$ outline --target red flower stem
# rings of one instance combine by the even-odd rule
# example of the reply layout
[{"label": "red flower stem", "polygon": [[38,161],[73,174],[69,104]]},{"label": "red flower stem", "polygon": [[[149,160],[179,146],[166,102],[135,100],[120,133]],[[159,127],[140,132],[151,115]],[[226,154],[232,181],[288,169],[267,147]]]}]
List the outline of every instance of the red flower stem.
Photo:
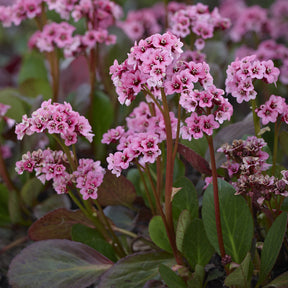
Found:
[{"label": "red flower stem", "polygon": [[217,233],[218,243],[220,251],[221,256],[223,259],[226,254],[224,246],[223,236],[222,232],[221,223],[220,213],[219,194],[218,190],[217,173],[215,157],[213,141],[213,137],[211,136],[207,136],[207,137],[209,148],[210,155],[213,184],[214,205],[215,209],[215,217]]},{"label": "red flower stem", "polygon": [[166,143],[167,147],[166,158],[166,166],[165,189],[165,211],[167,223],[167,232],[171,247],[173,251],[174,257],[178,264],[182,265],[182,260],[177,249],[176,242],[174,227],[172,209],[172,199],[173,177],[174,164],[173,151],[173,143],[172,132],[171,121],[169,113],[169,109],[166,96],[163,88],[161,88],[161,93],[163,108],[163,115],[165,124],[166,134]]}]

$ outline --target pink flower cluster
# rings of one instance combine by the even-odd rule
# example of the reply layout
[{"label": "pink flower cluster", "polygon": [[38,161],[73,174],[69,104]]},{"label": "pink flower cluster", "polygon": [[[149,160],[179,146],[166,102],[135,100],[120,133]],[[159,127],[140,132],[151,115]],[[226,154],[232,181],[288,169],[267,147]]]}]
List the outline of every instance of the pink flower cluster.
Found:
[{"label": "pink flower cluster", "polygon": [[238,49],[236,53],[239,58],[241,58],[248,55],[256,55],[257,59],[261,61],[266,60],[270,60],[277,61],[280,72],[279,80],[284,84],[288,84],[288,49],[285,45],[277,43],[274,39],[270,39],[261,42],[256,50],[249,48],[246,46],[242,46]]},{"label": "pink flower cluster", "polygon": [[249,101],[256,98],[257,93],[254,88],[253,81],[255,79],[260,79],[267,83],[275,83],[278,79],[279,74],[280,72],[278,68],[274,66],[273,60],[264,61],[260,61],[256,59],[256,55],[251,55],[241,59],[237,59],[228,66],[227,71],[227,77],[225,82],[226,86],[226,92],[231,94],[234,98],[235,97],[238,103],[242,103],[244,101],[248,102]]},{"label": "pink flower cluster", "polygon": [[83,116],[82,116],[77,112],[73,111],[71,105],[65,102],[64,104],[56,103],[51,104],[51,99],[42,103],[40,108],[33,112],[30,119],[25,114],[22,118],[22,122],[16,125],[15,133],[17,134],[17,139],[20,140],[26,135],[31,135],[35,133],[39,133],[46,132],[50,134],[59,134],[61,138],[65,141],[65,145],[69,146],[77,142],[77,136],[81,135],[87,138],[90,143],[94,135],[90,132],[92,132],[91,127],[87,119]]},{"label": "pink flower cluster", "polygon": [[[269,154],[261,150],[267,145],[263,139],[252,136],[244,140],[234,140],[232,145],[226,144],[219,148],[217,152],[222,152],[225,154],[227,161],[220,166],[227,169],[230,180],[236,190],[236,194],[242,194],[251,197],[253,202],[261,206],[265,200],[270,200],[273,195],[281,195],[287,197],[288,193],[287,184],[288,182],[286,177],[284,182],[273,177],[266,175],[264,176],[262,172],[268,169],[272,165],[265,163],[269,157]],[[283,171],[283,175],[288,175],[288,173]]]},{"label": "pink flower cluster", "polygon": [[42,11],[41,3],[46,3],[48,10],[53,10],[59,14],[62,19],[69,20],[70,16],[71,15],[75,22],[82,18],[86,18],[89,24],[89,29],[94,29],[98,28],[105,29],[114,24],[115,20],[120,18],[122,14],[122,10],[120,6],[109,0],[56,0],[16,0],[10,5],[4,6],[0,6],[0,20],[4,26],[8,27],[12,25],[19,25],[24,20],[28,18],[34,18],[40,14]]},{"label": "pink flower cluster", "polygon": [[109,35],[107,30],[102,29],[94,30],[90,30],[86,31],[84,35],[72,35],[76,28],[68,23],[67,22],[55,23],[54,22],[49,24],[45,25],[42,31],[36,31],[31,37],[28,44],[30,48],[36,48],[43,52],[50,52],[56,49],[63,49],[65,57],[69,57],[76,56],[86,51],[95,47],[97,43],[104,43],[108,45],[115,43],[117,37],[113,35]]},{"label": "pink flower cluster", "polygon": [[[209,6],[199,3],[195,5],[189,5],[169,15],[169,25],[172,33],[179,37],[183,38],[190,34],[191,32],[195,34],[201,38],[199,39],[205,39],[212,38],[215,30],[218,29],[226,29],[230,27],[230,20],[221,16],[217,8],[214,8],[210,14],[209,10]],[[202,47],[198,46],[197,49],[201,50],[205,46],[201,45]]]},{"label": "pink flower cluster", "polygon": [[[37,177],[44,185],[46,181],[53,180],[53,187],[58,194],[67,193],[74,183],[78,189],[79,188],[83,198],[86,201],[88,198],[97,199],[97,191],[103,180],[105,170],[100,165],[100,161],[95,162],[90,159],[79,159],[79,165],[76,171],[69,173],[69,163],[66,155],[61,151],[53,151],[49,149],[43,150],[40,149],[32,152],[28,152],[22,156],[22,160],[16,162],[16,170],[19,175],[26,171],[30,173],[35,172]],[[71,156],[73,160],[72,152]]]},{"label": "pink flower cluster", "polygon": [[185,124],[181,128],[181,138],[191,140],[192,138],[197,139],[202,138],[204,134],[211,135],[213,134],[213,130],[219,128],[222,123],[226,120],[230,120],[233,113],[233,108],[226,98],[223,97],[224,91],[220,89],[217,89],[213,84],[206,89],[200,91],[198,90],[187,90],[182,93],[180,97],[180,105],[188,112],[192,112],[190,116],[185,119]]},{"label": "pink flower cluster", "polygon": [[133,11],[129,11],[125,20],[126,21],[119,21],[117,24],[126,34],[131,40],[138,40],[146,36],[161,32],[162,28],[160,24],[159,17],[157,17],[158,11],[164,9],[162,4],[160,8],[159,5],[155,5],[150,8],[145,8]]},{"label": "pink flower cluster", "polygon": [[11,5],[4,6],[0,6],[0,20],[2,23],[4,27],[9,27],[13,24],[16,25],[20,25],[22,21],[28,18],[30,18],[28,19],[34,18],[40,14],[42,10],[41,7],[42,0],[18,0],[16,1],[12,1]]},{"label": "pink flower cluster", "polygon": [[139,43],[134,45],[131,49],[127,59],[123,63],[119,65],[117,60],[115,60],[113,66],[110,67],[110,73],[118,95],[118,99],[121,104],[129,105],[134,100],[136,96],[142,89],[144,84],[146,84],[150,90],[155,90],[155,96],[160,96],[160,88],[161,88],[168,72],[168,66],[171,66],[172,62],[178,58],[182,52],[183,43],[175,36],[168,32],[162,35],[156,34],[149,37],[144,40],[140,40]]},{"label": "pink flower cluster", "polygon": [[[109,170],[118,177],[123,169],[127,169],[132,161],[136,161],[145,168],[146,163],[154,163],[157,158],[161,153],[161,151],[158,144],[166,139],[166,133],[164,120],[162,114],[157,107],[155,110],[155,117],[151,113],[148,104],[144,102],[141,102],[126,119],[127,127],[127,132],[123,127],[119,126],[114,129],[112,129],[103,135],[102,142],[106,144],[114,143],[118,143],[117,150],[114,154],[110,153],[107,159]],[[173,138],[176,138],[177,124],[178,122],[173,113],[171,111],[170,114]]]},{"label": "pink flower cluster", "polygon": [[288,124],[288,106],[285,101],[285,98],[284,98],[280,96],[271,95],[268,101],[267,101],[258,108],[256,110],[258,117],[261,118],[263,125],[266,125],[271,122],[274,123],[280,118]]}]

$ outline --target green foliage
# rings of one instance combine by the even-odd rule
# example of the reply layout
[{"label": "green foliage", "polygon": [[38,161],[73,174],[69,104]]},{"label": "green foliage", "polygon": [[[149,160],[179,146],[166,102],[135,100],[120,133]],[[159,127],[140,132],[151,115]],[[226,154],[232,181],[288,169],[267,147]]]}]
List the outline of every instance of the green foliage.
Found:
[{"label": "green foliage", "polygon": [[86,226],[84,226],[80,224],[74,224],[72,228],[72,240],[75,241],[80,242],[89,246],[93,248],[106,257],[112,261],[116,263],[117,259],[115,255],[113,247],[108,243],[98,231],[93,228],[90,228]]},{"label": "green foliage", "polygon": [[43,184],[35,177],[34,178],[28,179],[24,184],[20,192],[21,198],[26,206],[31,207],[33,207],[37,202],[37,198],[43,188]]},{"label": "green foliage", "polygon": [[249,288],[250,286],[251,277],[249,277],[249,273],[251,270],[252,266],[250,253],[248,253],[241,264],[230,274],[227,277],[224,282],[226,286],[230,287]]},{"label": "green foliage", "polygon": [[202,221],[203,220],[197,219],[193,219],[191,223],[187,227],[184,235],[182,247],[182,251],[184,256],[187,260],[193,269],[195,269],[196,264],[204,267],[207,263],[208,264],[215,251],[213,247],[209,242],[206,235]]},{"label": "green foliage", "polygon": [[159,278],[159,273],[158,268],[160,264],[166,265],[170,267],[175,264],[175,261],[170,254],[165,253],[167,252],[152,251],[152,252],[141,253],[137,253],[133,254],[121,259],[116,263],[106,272],[102,276],[99,283],[98,288],[116,287],[127,288],[142,288],[147,281],[152,279]]},{"label": "green foliage", "polygon": [[[234,188],[222,179],[218,179],[219,197],[220,207],[221,223],[225,249],[227,254],[231,256],[233,261],[240,264],[247,254],[251,247],[253,232],[253,220],[246,202],[241,196],[236,196]],[[219,249],[216,226],[214,204],[213,186],[209,185],[204,194],[202,213],[205,230],[210,243],[214,246],[215,250],[219,253]]]},{"label": "green foliage", "polygon": [[277,258],[282,245],[283,239],[286,231],[287,225],[288,214],[284,212],[276,218],[268,232],[264,242],[263,251],[262,249],[261,258],[260,273],[258,283],[261,284],[266,278],[275,264]]},{"label": "green foliage", "polygon": [[185,210],[189,211],[191,219],[198,217],[198,201],[197,192],[193,184],[188,178],[184,177],[179,177],[173,186],[176,187],[181,188],[174,196],[172,202],[173,212],[173,216],[176,220],[184,209]]},{"label": "green foliage", "polygon": [[149,224],[149,234],[152,240],[157,246],[166,251],[171,253],[173,252],[169,241],[165,227],[165,226],[161,217],[162,216],[154,216],[151,220]]},{"label": "green foliage", "polygon": [[47,240],[36,242],[21,251],[13,260],[10,266],[8,275],[10,284],[14,287],[29,288],[33,287],[42,288],[50,287],[57,288],[85,288],[98,280],[100,275],[112,266],[112,262],[94,249],[81,243],[68,240],[58,239],[53,240]]},{"label": "green foliage", "polygon": [[8,225],[10,222],[10,216],[8,207],[9,199],[9,191],[5,185],[1,184],[0,185],[0,226]]},{"label": "green foliage", "polygon": [[159,272],[162,278],[169,288],[176,288],[174,287],[181,288],[185,288],[187,287],[183,279],[179,276],[173,271],[168,267],[166,265],[160,264],[159,267]]},{"label": "green foliage", "polygon": [[101,143],[102,136],[110,127],[113,122],[114,118],[114,110],[111,102],[107,95],[100,91],[96,91],[94,97],[93,101],[92,114],[92,123],[90,123],[92,127],[93,132],[96,136],[93,138],[93,142],[95,149],[96,154],[95,156],[99,159],[103,158],[104,149],[106,145]]}]

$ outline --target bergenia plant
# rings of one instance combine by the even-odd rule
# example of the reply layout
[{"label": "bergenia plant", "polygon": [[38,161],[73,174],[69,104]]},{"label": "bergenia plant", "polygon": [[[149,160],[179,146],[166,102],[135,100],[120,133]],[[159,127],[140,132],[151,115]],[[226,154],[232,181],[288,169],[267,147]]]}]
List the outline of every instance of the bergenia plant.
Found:
[{"label": "bergenia plant", "polygon": [[[288,202],[287,132],[288,112],[286,101],[288,61],[287,44],[288,6],[285,0],[277,0],[269,9],[259,5],[249,6],[243,1],[222,0],[219,7],[165,0],[147,8],[145,2],[98,0],[24,0],[15,0],[10,2],[0,1],[0,19],[4,28],[3,37],[22,36],[22,28],[28,31],[26,56],[17,55],[11,60],[4,59],[0,96],[0,177],[0,233],[4,240],[0,244],[0,254],[10,258],[6,265],[7,274],[1,287],[106,288],[110,287],[135,288],[270,287],[288,287],[288,244],[287,240]],[[19,42],[2,51],[13,51]],[[22,46],[16,50],[18,54],[25,50]]]}]

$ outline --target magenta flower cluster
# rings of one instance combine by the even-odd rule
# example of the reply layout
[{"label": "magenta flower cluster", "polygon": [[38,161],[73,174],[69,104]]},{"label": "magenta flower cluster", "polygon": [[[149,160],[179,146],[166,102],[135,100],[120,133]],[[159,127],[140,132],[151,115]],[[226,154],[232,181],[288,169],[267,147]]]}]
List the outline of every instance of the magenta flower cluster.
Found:
[{"label": "magenta flower cluster", "polygon": [[[103,181],[105,170],[100,165],[100,161],[94,161],[91,159],[80,159],[79,164],[76,171],[72,172],[69,172],[69,163],[66,155],[61,151],[53,151],[49,149],[43,150],[40,149],[32,152],[28,152],[22,156],[22,160],[16,162],[16,170],[19,175],[26,171],[30,173],[35,172],[37,177],[44,185],[46,181],[53,180],[53,187],[58,194],[67,193],[69,189],[73,187],[72,184],[79,188],[83,198],[86,201],[88,198],[97,199],[97,192],[98,188]],[[74,160],[72,153],[70,157]]]},{"label": "magenta flower cluster", "polygon": [[[172,33],[177,36],[183,38],[187,36],[192,32],[200,38],[196,43],[196,47],[199,51],[203,49],[204,45],[199,46],[200,42],[204,44],[203,40],[210,38],[212,38],[215,30],[220,29],[224,30],[230,27],[230,20],[227,18],[221,16],[217,8],[214,8],[211,13],[208,6],[200,3],[194,5],[187,5],[181,9],[178,9],[175,13],[171,13],[169,19],[169,25]],[[201,39],[203,41],[198,41]]]},{"label": "magenta flower cluster", "polygon": [[[126,118],[127,130],[125,131],[124,127],[119,126],[114,129],[111,129],[103,135],[102,142],[106,144],[117,143],[117,151],[113,155],[111,152],[107,158],[108,165],[108,169],[112,171],[116,176],[120,176],[122,170],[127,169],[132,162],[137,162],[143,167],[145,167],[146,163],[154,163],[159,155],[161,155],[161,151],[158,144],[165,140],[166,140],[166,133],[164,120],[162,114],[157,107],[155,110],[155,116],[152,115],[147,103],[141,102],[139,106],[135,108],[131,114]],[[174,139],[176,137],[177,125],[178,122],[173,113],[171,111],[170,115],[172,130],[172,135]]]},{"label": "magenta flower cluster", "polygon": [[249,101],[256,98],[257,93],[252,82],[256,79],[260,79],[267,83],[275,83],[278,79],[279,74],[280,72],[278,68],[274,66],[273,60],[264,61],[260,61],[256,59],[256,55],[251,55],[241,59],[237,59],[228,66],[227,71],[227,77],[225,82],[226,88],[226,92],[231,94],[235,98],[238,103],[242,103],[244,101],[248,102]]},{"label": "magenta flower cluster", "polygon": [[25,134],[27,135],[31,135],[35,133],[39,133],[46,132],[50,134],[59,134],[61,138],[65,141],[65,145],[69,146],[76,143],[78,136],[84,136],[91,143],[94,135],[90,132],[92,132],[91,127],[87,119],[83,116],[82,116],[77,112],[73,111],[71,105],[65,102],[64,104],[56,103],[51,104],[51,99],[42,103],[40,108],[33,112],[29,119],[26,114],[22,118],[22,122],[16,125],[15,131],[18,140],[22,140]]}]

